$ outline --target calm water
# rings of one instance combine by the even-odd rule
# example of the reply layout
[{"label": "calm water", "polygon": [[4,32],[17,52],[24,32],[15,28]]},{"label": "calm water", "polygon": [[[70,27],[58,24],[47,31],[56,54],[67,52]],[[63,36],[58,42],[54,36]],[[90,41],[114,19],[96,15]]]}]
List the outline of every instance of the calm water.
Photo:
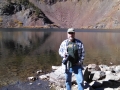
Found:
[{"label": "calm water", "polygon": [[[50,71],[52,65],[61,65],[61,59],[59,55],[58,56],[58,51],[60,43],[67,37],[66,34],[66,29],[30,29],[32,30],[24,29],[1,29],[0,32],[0,87],[10,84],[12,84],[20,80],[22,81],[26,80],[28,76],[33,76],[37,70],[43,70],[45,74],[46,73]],[[77,30],[76,37],[77,38],[81,40],[84,44],[86,53],[86,58],[85,56],[84,64],[86,65],[90,63],[105,64],[109,65],[110,61],[111,62],[115,64],[120,64],[120,31],[118,30]]]}]

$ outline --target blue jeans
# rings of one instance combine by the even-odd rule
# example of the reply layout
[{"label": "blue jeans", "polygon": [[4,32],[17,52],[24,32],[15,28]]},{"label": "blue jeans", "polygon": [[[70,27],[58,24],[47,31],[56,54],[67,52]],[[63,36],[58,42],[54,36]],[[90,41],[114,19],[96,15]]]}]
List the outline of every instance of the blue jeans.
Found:
[{"label": "blue jeans", "polygon": [[71,90],[71,82],[72,76],[72,72],[75,74],[76,80],[78,86],[78,90],[84,90],[83,87],[83,79],[82,68],[79,66],[73,66],[75,67],[69,68],[69,70],[65,72],[66,84],[66,90]]}]

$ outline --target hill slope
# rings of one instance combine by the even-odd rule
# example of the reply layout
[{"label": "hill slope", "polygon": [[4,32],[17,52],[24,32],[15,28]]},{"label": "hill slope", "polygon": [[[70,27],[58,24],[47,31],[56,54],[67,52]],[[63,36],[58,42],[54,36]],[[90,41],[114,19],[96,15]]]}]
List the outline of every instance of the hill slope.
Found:
[{"label": "hill slope", "polygon": [[[67,28],[71,27],[78,28],[92,28],[113,29],[120,28],[120,0],[29,0],[29,2],[33,4],[33,5],[41,10],[44,14],[48,20],[44,21],[45,18],[42,18],[38,17],[35,20],[36,16],[34,16],[34,18],[30,16],[30,17],[26,19],[26,22],[23,22],[24,19],[22,21],[20,18],[21,15],[21,18],[25,18],[23,16],[20,12],[15,13],[12,17],[14,16],[15,18],[15,15],[17,19],[21,20],[24,26],[45,26],[47,21],[49,20],[50,22],[46,24],[49,25],[53,25],[62,28]],[[24,12],[26,12],[25,10]]]}]

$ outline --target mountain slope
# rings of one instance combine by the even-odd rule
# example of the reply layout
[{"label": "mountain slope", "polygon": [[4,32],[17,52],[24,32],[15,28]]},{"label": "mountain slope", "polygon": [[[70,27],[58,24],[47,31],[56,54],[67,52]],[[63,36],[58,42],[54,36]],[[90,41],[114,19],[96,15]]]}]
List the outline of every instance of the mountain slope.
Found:
[{"label": "mountain slope", "polygon": [[71,0],[63,1],[59,2],[59,1],[52,5],[50,5],[40,2],[41,1],[36,2],[33,0],[28,0],[33,3],[44,12],[47,17],[55,23],[64,28],[72,27],[79,28],[114,28],[120,28],[120,0]]},{"label": "mountain slope", "polygon": [[[17,11],[14,13],[10,15],[0,15],[0,23],[1,27],[11,27],[9,26],[16,27],[38,27],[49,28],[53,27],[66,28],[72,27],[77,28],[88,28],[107,29],[116,29],[120,28],[120,0],[10,0],[14,3],[12,4],[16,4],[15,1],[26,1],[30,3],[29,8],[26,8],[26,5],[24,5],[20,3],[22,9]],[[37,14],[33,13],[38,11],[39,8],[39,15],[35,15]],[[21,25],[16,25],[16,22],[20,24]],[[0,2],[4,2],[1,0],[0,0]],[[4,0],[7,1],[11,1],[9,0]],[[2,10],[0,7],[0,11]]]}]

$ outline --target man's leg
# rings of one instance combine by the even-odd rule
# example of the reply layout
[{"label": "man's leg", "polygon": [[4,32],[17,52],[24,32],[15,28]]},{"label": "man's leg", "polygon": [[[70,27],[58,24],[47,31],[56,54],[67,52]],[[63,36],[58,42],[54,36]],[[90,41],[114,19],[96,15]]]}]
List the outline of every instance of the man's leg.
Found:
[{"label": "man's leg", "polygon": [[72,72],[72,68],[71,68],[65,73],[66,83],[66,90],[71,90],[71,84]]},{"label": "man's leg", "polygon": [[75,74],[76,79],[78,86],[78,90],[84,90],[83,85],[83,75],[82,70],[80,66],[75,66],[74,68],[73,66],[73,71]]}]

